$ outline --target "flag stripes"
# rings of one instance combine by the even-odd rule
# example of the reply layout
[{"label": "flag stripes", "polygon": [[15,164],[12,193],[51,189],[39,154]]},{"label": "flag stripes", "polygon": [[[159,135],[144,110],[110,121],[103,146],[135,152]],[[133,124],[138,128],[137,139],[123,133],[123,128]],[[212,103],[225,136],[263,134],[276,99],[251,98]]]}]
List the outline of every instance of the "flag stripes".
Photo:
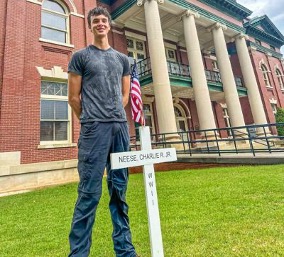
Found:
[{"label": "flag stripes", "polygon": [[133,68],[131,76],[131,91],[130,89],[131,106],[132,118],[135,122],[139,123],[143,126],[145,125],[145,121],[143,113],[143,105],[142,101],[140,85],[138,77],[137,66],[135,61]]}]

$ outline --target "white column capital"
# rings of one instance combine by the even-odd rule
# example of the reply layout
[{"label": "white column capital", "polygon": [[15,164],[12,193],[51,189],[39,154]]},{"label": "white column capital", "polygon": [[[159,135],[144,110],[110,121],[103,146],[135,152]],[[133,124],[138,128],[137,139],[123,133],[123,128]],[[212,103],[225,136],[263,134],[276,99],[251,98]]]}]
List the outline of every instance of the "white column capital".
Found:
[{"label": "white column capital", "polygon": [[237,34],[234,38],[235,39],[243,39],[248,40],[249,39],[248,35],[247,35],[243,33],[241,33]]},{"label": "white column capital", "polygon": [[217,22],[212,25],[208,27],[207,26],[207,31],[210,32],[215,29],[217,30],[217,29],[221,28],[223,30],[227,30],[227,26],[218,22]]},{"label": "white column capital", "polygon": [[137,0],[137,6],[139,6],[139,7],[143,5],[144,4],[144,0]]},{"label": "white column capital", "polygon": [[164,0],[137,0],[137,6],[141,6],[145,4],[145,2],[150,1],[155,1],[159,4],[163,4],[164,2]]},{"label": "white column capital", "polygon": [[194,11],[188,9],[188,10],[185,11],[181,16],[181,18],[186,17],[193,16],[195,18],[200,18],[200,14],[198,12],[194,12]]}]

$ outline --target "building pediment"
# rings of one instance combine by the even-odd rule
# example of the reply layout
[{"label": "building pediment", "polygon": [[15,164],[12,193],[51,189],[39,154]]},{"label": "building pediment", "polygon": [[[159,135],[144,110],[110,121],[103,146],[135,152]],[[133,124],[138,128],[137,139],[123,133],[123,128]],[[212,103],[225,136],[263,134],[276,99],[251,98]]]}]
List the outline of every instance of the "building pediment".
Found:
[{"label": "building pediment", "polygon": [[256,38],[262,41],[269,43],[269,44],[279,48],[283,45],[284,45],[284,37],[283,35],[266,15],[261,16],[253,18],[244,24],[245,29],[247,34]]}]

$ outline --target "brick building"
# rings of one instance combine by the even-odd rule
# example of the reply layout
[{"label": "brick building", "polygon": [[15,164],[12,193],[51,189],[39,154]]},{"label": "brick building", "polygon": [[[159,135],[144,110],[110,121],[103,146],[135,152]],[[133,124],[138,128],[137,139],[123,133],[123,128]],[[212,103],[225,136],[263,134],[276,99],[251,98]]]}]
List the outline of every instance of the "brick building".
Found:
[{"label": "brick building", "polygon": [[[75,160],[77,156],[77,143],[79,131],[78,121],[72,113],[67,102],[67,65],[73,52],[91,43],[92,37],[87,25],[87,12],[95,6],[100,5],[107,7],[113,17],[113,25],[109,36],[111,45],[118,50],[137,60],[140,75],[146,120],[153,133],[175,132],[181,130],[208,129],[249,124],[263,124],[275,122],[274,114],[277,107],[284,107],[284,68],[280,48],[284,43],[284,37],[267,16],[250,19],[251,11],[232,0],[137,0],[1,0],[0,6],[0,159],[3,163],[11,157],[13,164],[35,164]],[[135,125],[130,118],[130,106],[127,107],[131,135],[135,135]]]}]

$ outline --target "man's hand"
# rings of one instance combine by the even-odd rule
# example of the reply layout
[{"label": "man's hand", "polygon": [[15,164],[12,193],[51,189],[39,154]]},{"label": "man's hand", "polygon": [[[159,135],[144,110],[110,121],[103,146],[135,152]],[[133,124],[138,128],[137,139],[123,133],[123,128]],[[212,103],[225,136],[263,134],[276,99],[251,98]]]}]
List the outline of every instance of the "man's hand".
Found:
[{"label": "man's hand", "polygon": [[73,73],[69,72],[71,73],[68,73],[68,102],[78,119],[80,119],[81,111],[81,86],[82,78],[80,75]]},{"label": "man's hand", "polygon": [[129,100],[130,88],[130,75],[129,75],[122,77],[122,90],[123,102],[123,106],[124,108],[127,104]]}]

